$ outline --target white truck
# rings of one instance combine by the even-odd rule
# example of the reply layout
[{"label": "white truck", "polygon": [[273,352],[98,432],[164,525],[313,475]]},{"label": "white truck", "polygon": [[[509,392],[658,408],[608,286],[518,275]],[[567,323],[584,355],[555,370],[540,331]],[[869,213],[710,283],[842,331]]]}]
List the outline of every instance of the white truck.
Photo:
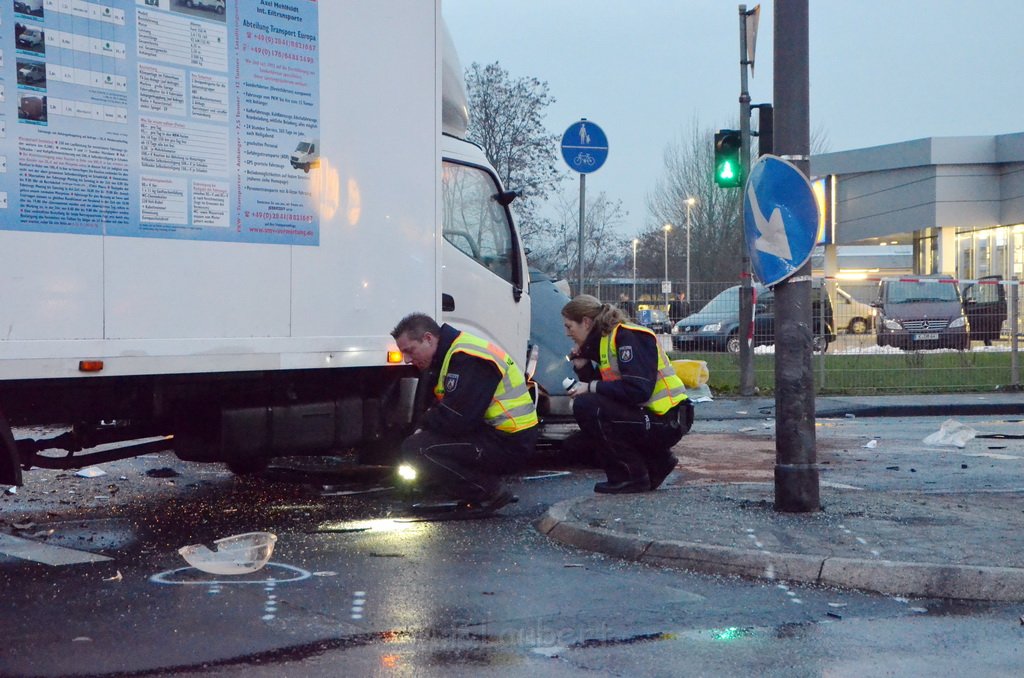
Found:
[{"label": "white truck", "polygon": [[[394,446],[413,418],[418,376],[397,351],[389,330],[408,312],[421,311],[498,342],[524,364],[530,329],[527,262],[507,206],[511,200],[478,147],[463,140],[467,116],[462,74],[441,18],[440,1],[283,0],[230,3],[225,16],[196,17],[174,4],[111,0],[89,18],[62,16],[63,4],[48,6],[43,23],[108,37],[91,52],[56,46],[45,55],[62,65],[49,77],[45,123],[21,124],[14,95],[6,97],[7,134],[0,142],[9,167],[0,176],[0,482],[19,485],[28,467],[72,468],[167,448],[186,460],[225,462],[238,472],[261,468],[270,457]],[[297,138],[319,138],[319,167],[295,173],[288,160]],[[60,423],[66,432],[46,440],[15,436],[29,426]],[[174,36],[193,36],[183,53]],[[14,59],[6,63],[8,82],[14,82]],[[13,42],[13,20],[0,25]],[[62,77],[85,68],[91,77]]]}]

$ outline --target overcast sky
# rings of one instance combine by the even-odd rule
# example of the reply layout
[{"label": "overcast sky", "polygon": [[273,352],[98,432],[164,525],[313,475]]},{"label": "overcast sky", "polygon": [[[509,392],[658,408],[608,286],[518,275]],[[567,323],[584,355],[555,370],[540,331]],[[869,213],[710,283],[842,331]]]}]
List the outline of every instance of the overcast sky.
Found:
[{"label": "overcast sky", "polygon": [[[443,0],[443,12],[463,64],[499,62],[514,77],[535,77],[548,83],[554,99],[545,122],[550,132],[559,134],[583,116],[600,125],[609,139],[607,164],[587,178],[587,193],[605,191],[611,199],[621,199],[630,214],[623,232],[630,237],[650,225],[645,198],[662,175],[666,144],[685,135],[695,119],[701,127],[718,128],[736,124],[739,114],[739,4],[723,0]],[[810,128],[825,135],[828,151],[839,151],[932,136],[986,135],[1024,131],[1024,0],[810,0]],[[748,80],[752,103],[772,101],[773,2],[761,5],[754,78]],[[578,195],[577,173],[562,189],[573,196]]]}]

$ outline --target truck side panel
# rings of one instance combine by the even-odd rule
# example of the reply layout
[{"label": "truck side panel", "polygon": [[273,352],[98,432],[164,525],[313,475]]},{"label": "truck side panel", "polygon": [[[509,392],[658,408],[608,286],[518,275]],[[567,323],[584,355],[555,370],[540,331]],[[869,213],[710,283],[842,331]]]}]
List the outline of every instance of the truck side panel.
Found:
[{"label": "truck side panel", "polygon": [[386,6],[370,2],[321,2],[322,25],[332,27],[320,42],[323,62],[333,65],[321,82],[321,178],[320,213],[323,221],[320,248],[294,248],[293,332],[303,336],[387,334],[403,315],[416,310],[439,316],[440,239],[438,202],[440,142],[440,94],[438,34],[439,8],[433,3],[407,0]]},{"label": "truck side panel", "polygon": [[[10,167],[0,178],[10,202],[0,213],[0,379],[141,375],[343,366],[384,366],[392,327],[403,314],[416,310],[440,315],[439,173],[440,141],[440,2],[400,0],[388,3],[302,1],[263,15],[257,4],[232,4],[225,15],[117,0],[110,4],[124,19],[107,22],[125,53],[102,62],[69,48],[51,50],[46,62],[127,70],[125,89],[65,82],[55,70],[46,87],[52,104],[46,125],[9,123],[4,149],[24,167]],[[159,43],[168,31],[189,29],[230,47],[195,47],[191,62],[144,51],[143,38]],[[71,203],[67,214],[47,207],[27,178],[51,161],[52,191],[77,201],[83,191],[94,197]],[[68,112],[68,101],[83,107],[101,95],[124,106],[125,118],[95,124]],[[319,137],[321,165],[305,173],[288,164],[297,139]],[[80,359],[103,359],[101,373],[85,376],[77,370]],[[288,235],[297,218],[310,219],[309,238]],[[86,172],[99,155],[115,169]],[[59,8],[39,23],[62,21]],[[222,117],[213,107],[222,100],[228,106]]]}]

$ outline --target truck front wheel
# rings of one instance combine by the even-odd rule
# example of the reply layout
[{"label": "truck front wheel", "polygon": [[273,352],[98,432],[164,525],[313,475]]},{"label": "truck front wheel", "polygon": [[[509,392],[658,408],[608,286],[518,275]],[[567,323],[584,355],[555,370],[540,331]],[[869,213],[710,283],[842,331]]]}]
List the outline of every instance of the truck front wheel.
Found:
[{"label": "truck front wheel", "polygon": [[228,461],[226,465],[229,470],[236,475],[241,476],[253,475],[261,472],[267,469],[269,465],[269,458],[261,457],[254,457],[244,459]]}]

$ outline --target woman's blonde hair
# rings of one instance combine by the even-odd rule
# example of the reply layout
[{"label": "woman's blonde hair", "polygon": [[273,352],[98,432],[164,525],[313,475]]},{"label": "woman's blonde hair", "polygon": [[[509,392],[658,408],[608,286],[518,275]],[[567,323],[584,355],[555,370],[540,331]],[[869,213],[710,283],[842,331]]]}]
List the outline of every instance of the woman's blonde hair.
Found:
[{"label": "woman's blonde hair", "polygon": [[628,320],[627,316],[618,308],[614,305],[602,303],[595,297],[584,293],[575,297],[563,307],[561,312],[562,316],[575,322],[582,322],[584,317],[591,318],[602,336],[609,334],[614,327]]}]

